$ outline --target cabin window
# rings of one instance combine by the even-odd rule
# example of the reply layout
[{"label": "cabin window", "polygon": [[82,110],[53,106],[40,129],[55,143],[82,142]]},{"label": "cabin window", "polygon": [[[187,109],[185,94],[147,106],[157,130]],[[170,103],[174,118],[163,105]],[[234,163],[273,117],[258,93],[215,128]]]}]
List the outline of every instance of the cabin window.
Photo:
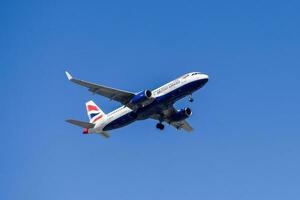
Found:
[{"label": "cabin window", "polygon": [[185,75],[181,78],[184,79],[188,77],[190,75],[188,74]]}]

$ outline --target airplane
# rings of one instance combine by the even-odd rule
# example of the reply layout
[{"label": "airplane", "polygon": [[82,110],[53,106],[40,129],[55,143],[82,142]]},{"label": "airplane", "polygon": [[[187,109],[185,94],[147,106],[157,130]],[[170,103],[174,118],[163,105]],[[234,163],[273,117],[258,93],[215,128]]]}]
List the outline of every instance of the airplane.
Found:
[{"label": "airplane", "polygon": [[192,93],[203,87],[209,81],[209,76],[206,74],[198,72],[193,72],[185,74],[174,80],[156,89],[152,90],[147,89],[137,93],[130,92],[92,83],[74,78],[66,71],[66,75],[69,81],[87,88],[91,92],[106,97],[111,100],[122,103],[121,107],[107,114],[106,114],[91,100],[86,103],[86,108],[89,119],[89,122],[85,122],[72,119],[65,120],[72,124],[83,128],[83,134],[88,134],[95,133],[100,134],[106,138],[110,137],[108,131],[126,126],[137,120],[144,120],[150,118],[158,121],[155,128],[162,130],[164,129],[164,122],[171,125],[177,129],[182,129],[190,133],[193,129],[186,120],[188,118],[192,115],[192,110],[187,107],[179,110],[175,109],[174,104],[177,101],[189,95],[189,101],[193,103]]}]

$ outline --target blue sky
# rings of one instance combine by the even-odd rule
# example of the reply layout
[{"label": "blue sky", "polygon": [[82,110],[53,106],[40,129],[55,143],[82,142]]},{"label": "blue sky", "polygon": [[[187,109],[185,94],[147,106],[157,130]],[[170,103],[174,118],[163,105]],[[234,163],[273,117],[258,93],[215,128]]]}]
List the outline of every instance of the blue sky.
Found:
[{"label": "blue sky", "polygon": [[[0,1],[0,61],[1,123],[2,127],[0,145],[0,199],[21,199],[25,200],[46,199],[105,199],[114,200],[191,199],[266,200],[297,199],[300,195],[300,138],[299,133],[300,105],[299,81],[300,65],[299,53],[300,49],[300,5],[298,1],[213,1],[13,1]],[[68,82],[63,71],[68,69],[74,76],[90,81],[135,92],[145,89],[153,89],[187,72],[200,71],[209,74],[211,80],[203,89],[194,94],[195,102],[191,104],[185,99],[175,104],[179,109],[189,105],[193,110],[193,115],[189,120],[196,130],[190,135],[167,126],[163,133],[155,129],[155,121],[149,120],[135,123],[129,126],[112,132],[112,138],[106,140],[96,135],[81,135],[81,129],[63,122],[66,118],[87,119],[84,103],[92,98],[106,113],[116,108],[119,104],[89,93],[85,89]]]}]

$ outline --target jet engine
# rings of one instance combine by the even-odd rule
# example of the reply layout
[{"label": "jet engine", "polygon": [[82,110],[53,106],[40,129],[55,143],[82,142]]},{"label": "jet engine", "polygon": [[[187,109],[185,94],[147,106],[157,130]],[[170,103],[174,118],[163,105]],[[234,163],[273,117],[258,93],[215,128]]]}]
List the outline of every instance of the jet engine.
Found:
[{"label": "jet engine", "polygon": [[137,94],[132,98],[130,103],[133,104],[139,104],[139,105],[141,104],[142,105],[146,103],[150,100],[151,100],[152,94],[153,93],[149,90],[145,90]]},{"label": "jet engine", "polygon": [[192,111],[191,109],[187,107],[187,108],[182,109],[178,111],[170,117],[172,121],[181,121],[191,116],[192,115]]}]

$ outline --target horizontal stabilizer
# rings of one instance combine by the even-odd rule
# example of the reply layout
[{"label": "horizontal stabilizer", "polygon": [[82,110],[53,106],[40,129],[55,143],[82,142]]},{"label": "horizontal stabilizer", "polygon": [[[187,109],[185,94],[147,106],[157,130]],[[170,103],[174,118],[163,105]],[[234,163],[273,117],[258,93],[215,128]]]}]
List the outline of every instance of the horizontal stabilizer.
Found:
[{"label": "horizontal stabilizer", "polygon": [[92,128],[96,125],[88,122],[77,121],[79,120],[77,120],[69,119],[65,121],[74,125],[79,126],[83,128]]},{"label": "horizontal stabilizer", "polygon": [[108,138],[110,137],[110,134],[107,132],[100,132],[102,133],[98,133],[101,134],[103,137]]}]

